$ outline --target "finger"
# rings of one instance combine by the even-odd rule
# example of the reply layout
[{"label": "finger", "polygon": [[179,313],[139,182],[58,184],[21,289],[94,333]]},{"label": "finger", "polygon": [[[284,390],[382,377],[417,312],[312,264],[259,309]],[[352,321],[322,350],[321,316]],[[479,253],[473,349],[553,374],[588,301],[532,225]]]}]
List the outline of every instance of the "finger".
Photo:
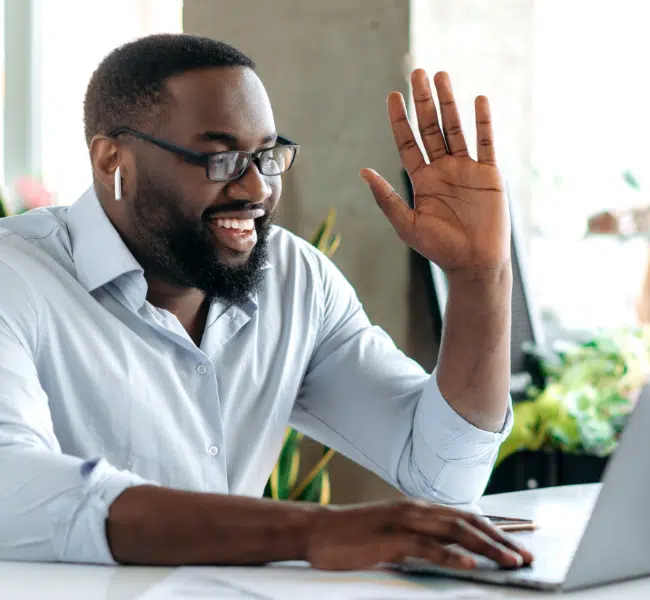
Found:
[{"label": "finger", "polygon": [[427,153],[428,158],[432,162],[448,153],[444,137],[439,123],[437,111],[432,95],[431,87],[427,73],[422,69],[417,69],[412,73],[411,78],[413,96],[419,128],[423,144]]},{"label": "finger", "polygon": [[451,82],[447,73],[442,72],[435,74],[434,81],[441,109],[442,121],[444,135],[451,154],[455,156],[468,156],[468,151],[462,128],[458,111],[451,86]]},{"label": "finger", "polygon": [[533,560],[533,555],[524,547],[506,535],[499,529],[493,525],[484,517],[480,515],[441,504],[433,504],[421,501],[411,501],[406,509],[402,508],[401,513],[406,529],[420,533],[426,533],[437,536],[442,535],[447,539],[446,535],[441,529],[440,523],[454,521],[461,519],[474,528],[482,532],[499,544],[518,554],[523,560],[524,564],[529,565]]},{"label": "finger", "polygon": [[452,507],[436,506],[436,510],[442,511],[450,518],[463,518],[467,523],[491,537],[492,539],[520,555],[526,565],[531,564],[533,560],[533,556],[530,551],[507,535],[488,521],[484,516],[466,511],[459,510]]},{"label": "finger", "polygon": [[493,133],[490,108],[487,97],[483,96],[478,96],[475,101],[476,126],[477,134],[477,158],[479,162],[496,165],[496,157],[493,142]]},{"label": "finger", "polygon": [[416,504],[406,513],[410,513],[406,519],[405,525],[408,529],[421,534],[428,534],[435,537],[441,541],[459,544],[467,549],[488,557],[505,566],[515,567],[532,562],[532,554],[508,538],[500,531],[481,517],[472,513],[457,510],[450,507]]},{"label": "finger", "polygon": [[397,92],[393,92],[388,96],[387,105],[389,117],[394,137],[400,156],[403,165],[409,175],[411,175],[427,165],[416,141],[410,124],[408,120],[405,104],[402,95]]},{"label": "finger", "polygon": [[458,550],[440,543],[431,537],[415,534],[401,534],[406,537],[401,538],[400,548],[393,560],[398,563],[408,558],[414,558],[423,559],[437,565],[452,569],[469,570],[476,567],[476,562],[474,558]]},{"label": "finger", "polygon": [[503,567],[514,568],[524,565],[523,557],[481,530],[469,524],[465,519],[459,518],[447,519],[441,530],[436,536],[439,540],[457,544],[466,549],[486,557],[496,562]]},{"label": "finger", "polygon": [[372,169],[363,169],[360,174],[363,179],[367,182],[377,203],[393,226],[400,237],[405,243],[410,244],[413,238],[414,230],[414,221],[415,213],[395,191],[393,187],[382,177]]},{"label": "finger", "polygon": [[481,516],[470,514],[466,518],[468,523],[486,534],[499,543],[521,556],[525,565],[531,564],[534,558],[531,552],[515,540],[490,523],[488,520]]}]

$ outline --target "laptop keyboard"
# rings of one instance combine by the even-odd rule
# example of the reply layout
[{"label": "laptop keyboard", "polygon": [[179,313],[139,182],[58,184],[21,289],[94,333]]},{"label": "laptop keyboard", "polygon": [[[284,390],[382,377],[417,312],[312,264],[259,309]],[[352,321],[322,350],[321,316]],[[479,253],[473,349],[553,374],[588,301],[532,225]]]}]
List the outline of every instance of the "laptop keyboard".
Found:
[{"label": "laptop keyboard", "polygon": [[546,535],[540,532],[536,532],[525,536],[511,536],[533,553],[535,566],[540,567],[552,562],[556,569],[559,564],[564,564],[568,567],[577,548],[578,541],[572,543],[565,537]]}]

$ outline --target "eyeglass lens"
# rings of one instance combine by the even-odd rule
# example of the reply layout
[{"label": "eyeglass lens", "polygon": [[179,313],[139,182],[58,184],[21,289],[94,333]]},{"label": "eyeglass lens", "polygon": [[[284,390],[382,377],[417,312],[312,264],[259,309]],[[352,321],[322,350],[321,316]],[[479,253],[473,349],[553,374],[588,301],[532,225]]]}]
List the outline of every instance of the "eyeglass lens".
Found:
[{"label": "eyeglass lens", "polygon": [[[234,178],[241,176],[248,165],[248,159],[249,155],[247,153],[234,151],[216,154],[211,157],[208,170],[209,178],[219,180]],[[290,167],[295,153],[295,149],[287,146],[277,146],[261,152],[258,156],[258,168],[263,175],[269,176],[282,174]]]}]

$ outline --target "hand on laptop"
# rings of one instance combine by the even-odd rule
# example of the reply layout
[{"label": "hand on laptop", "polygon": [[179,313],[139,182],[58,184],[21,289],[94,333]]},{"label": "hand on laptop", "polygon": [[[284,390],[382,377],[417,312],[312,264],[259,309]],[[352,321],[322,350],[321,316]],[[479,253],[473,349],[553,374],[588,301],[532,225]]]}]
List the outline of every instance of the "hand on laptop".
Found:
[{"label": "hand on laptop", "polygon": [[314,513],[307,541],[307,558],[315,568],[335,570],[363,569],[382,563],[399,563],[408,558],[420,558],[442,566],[457,569],[473,569],[475,560],[450,546],[455,544],[477,554],[486,556],[503,566],[513,568],[530,564],[534,558],[528,551],[514,542],[480,516],[446,507],[413,500],[396,501],[350,507],[332,507]]}]

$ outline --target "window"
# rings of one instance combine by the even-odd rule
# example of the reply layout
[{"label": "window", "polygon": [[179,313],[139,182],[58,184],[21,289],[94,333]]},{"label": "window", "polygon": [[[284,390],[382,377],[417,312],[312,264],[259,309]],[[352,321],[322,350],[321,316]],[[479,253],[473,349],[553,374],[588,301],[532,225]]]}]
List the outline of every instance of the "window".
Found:
[{"label": "window", "polygon": [[647,147],[650,131],[647,103],[647,73],[642,63],[650,53],[646,4],[634,0],[600,3],[583,0],[543,0],[535,3],[534,20],[532,151],[532,198],[530,210],[530,269],[536,297],[543,308],[570,327],[617,326],[635,321],[634,307],[643,276],[648,253],[647,243],[640,239],[624,242],[614,239],[583,238],[588,215],[604,209],[618,209],[650,203],[650,196],[634,190],[624,182],[623,172],[631,172],[641,183],[642,192],[650,189],[650,154]]},{"label": "window", "polygon": [[[650,204],[650,154],[646,145],[650,135],[650,113],[647,107],[647,75],[644,60],[650,53],[646,4],[637,0],[598,2],[586,0],[518,0],[446,2],[442,0],[411,0],[411,40],[412,66],[423,66],[431,73],[441,69],[450,72],[470,149],[474,143],[473,100],[478,93],[490,97],[498,157],[508,183],[511,201],[522,226],[520,237],[525,244],[527,273],[533,297],[548,322],[570,329],[618,326],[636,322],[635,304],[648,258],[648,243],[641,239],[626,241],[585,237],[587,216],[602,210]],[[630,171],[641,183],[641,194],[626,184],[623,174]]]},{"label": "window", "polygon": [[[22,166],[23,173],[12,172],[13,177],[24,174],[40,177],[62,205],[72,203],[92,182],[88,153],[83,132],[83,99],[89,78],[104,56],[117,46],[147,34],[159,32],[180,32],[182,28],[182,0],[113,0],[109,3],[92,0],[5,0],[31,6],[31,20],[26,21],[30,41],[29,45],[32,91],[25,100],[30,105],[31,152]],[[7,123],[13,118],[7,113]]]}]

